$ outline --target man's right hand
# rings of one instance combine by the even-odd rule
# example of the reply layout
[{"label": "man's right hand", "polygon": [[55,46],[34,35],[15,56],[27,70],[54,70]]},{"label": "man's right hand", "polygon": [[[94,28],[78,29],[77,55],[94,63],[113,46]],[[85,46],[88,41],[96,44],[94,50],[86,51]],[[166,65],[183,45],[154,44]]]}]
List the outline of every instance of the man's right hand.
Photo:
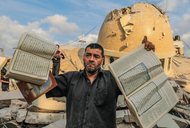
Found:
[{"label": "man's right hand", "polygon": [[147,36],[144,36],[144,38],[142,42],[142,44],[145,43],[145,47],[144,48],[148,51],[153,50],[155,53],[155,46],[151,41],[150,43],[147,39]]}]

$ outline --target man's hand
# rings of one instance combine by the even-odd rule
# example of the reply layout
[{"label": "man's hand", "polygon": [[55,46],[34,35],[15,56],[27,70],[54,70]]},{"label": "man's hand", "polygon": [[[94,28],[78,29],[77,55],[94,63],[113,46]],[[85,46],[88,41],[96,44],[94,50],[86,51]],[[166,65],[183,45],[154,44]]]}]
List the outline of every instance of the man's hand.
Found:
[{"label": "man's hand", "polygon": [[60,58],[64,57],[62,56],[64,55],[60,55]]},{"label": "man's hand", "polygon": [[145,49],[148,51],[152,50],[155,51],[155,46],[151,41],[150,43],[147,39],[147,36],[144,36],[144,38],[142,42],[142,44],[145,43]]}]

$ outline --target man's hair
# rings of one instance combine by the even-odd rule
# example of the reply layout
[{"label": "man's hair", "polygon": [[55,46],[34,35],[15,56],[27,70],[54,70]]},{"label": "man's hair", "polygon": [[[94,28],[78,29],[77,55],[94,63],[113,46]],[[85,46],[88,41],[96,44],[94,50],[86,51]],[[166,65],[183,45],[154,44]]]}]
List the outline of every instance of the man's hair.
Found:
[{"label": "man's hair", "polygon": [[101,54],[103,58],[104,56],[104,51],[103,47],[99,44],[95,43],[90,43],[92,44],[87,45],[85,49],[85,51],[86,53],[86,49],[89,47],[92,49],[100,49],[102,51]]},{"label": "man's hair", "polygon": [[59,47],[57,48],[61,47],[57,44],[55,45]]}]

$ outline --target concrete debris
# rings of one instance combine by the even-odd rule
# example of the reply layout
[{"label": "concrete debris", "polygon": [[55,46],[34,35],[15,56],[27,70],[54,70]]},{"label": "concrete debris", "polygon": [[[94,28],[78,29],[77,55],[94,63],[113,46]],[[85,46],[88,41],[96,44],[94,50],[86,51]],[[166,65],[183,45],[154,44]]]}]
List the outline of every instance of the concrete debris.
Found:
[{"label": "concrete debris", "polygon": [[24,98],[20,91],[19,90],[16,90],[8,92],[0,91],[0,100],[6,100],[19,99],[24,99]]},{"label": "concrete debris", "polygon": [[132,125],[125,123],[121,123],[123,124],[119,124],[118,123],[117,128],[136,128],[131,124]]},{"label": "concrete debris", "polygon": [[[170,114],[166,114],[157,124],[158,127],[162,127],[173,128],[186,128],[184,127],[180,127],[182,126],[187,126],[187,123],[183,120],[182,119],[177,117]],[[184,124],[180,124],[180,126],[179,126],[177,122],[179,122],[179,121],[183,123]]]},{"label": "concrete debris", "polygon": [[[7,128],[21,128],[21,126],[17,123],[13,121],[10,121],[3,124],[0,124],[0,128],[4,128],[4,127],[6,128],[7,127]],[[6,126],[6,127],[5,126]]]},{"label": "concrete debris", "polygon": [[49,113],[54,112],[61,112],[66,111],[66,104],[61,102],[53,101],[55,100],[46,99],[42,97],[41,99],[41,97],[37,99],[32,103],[32,105],[27,108],[30,110],[36,112],[47,112],[45,113],[51,112]]},{"label": "concrete debris", "polygon": [[66,127],[66,119],[61,119],[59,120],[44,127],[42,128],[62,128]]},{"label": "concrete debris", "polygon": [[116,123],[118,124],[124,122],[128,123],[135,122],[131,115],[129,110],[127,109],[123,109],[125,110],[120,110],[116,111]]},{"label": "concrete debris", "polygon": [[0,118],[1,118],[5,121],[9,121],[13,118],[11,116],[12,112],[11,114],[12,110],[11,108],[2,108],[4,109],[0,109]]},{"label": "concrete debris", "polygon": [[11,100],[0,100],[0,110],[2,108],[9,107],[10,103],[11,105]]},{"label": "concrete debris", "polygon": [[17,114],[16,121],[20,123],[24,121],[25,123],[34,124],[49,124],[59,120],[63,118],[64,116],[64,114],[62,113],[46,113],[32,112],[28,112],[28,113],[27,115],[27,110],[23,109],[19,109]]}]

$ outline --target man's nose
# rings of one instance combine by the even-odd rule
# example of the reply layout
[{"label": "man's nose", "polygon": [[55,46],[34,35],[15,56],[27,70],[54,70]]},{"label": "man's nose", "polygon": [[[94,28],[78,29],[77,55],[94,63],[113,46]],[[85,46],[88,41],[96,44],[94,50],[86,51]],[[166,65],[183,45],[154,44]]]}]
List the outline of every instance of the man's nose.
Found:
[{"label": "man's nose", "polygon": [[90,60],[89,58],[90,61],[94,61],[94,56],[90,56]]}]

